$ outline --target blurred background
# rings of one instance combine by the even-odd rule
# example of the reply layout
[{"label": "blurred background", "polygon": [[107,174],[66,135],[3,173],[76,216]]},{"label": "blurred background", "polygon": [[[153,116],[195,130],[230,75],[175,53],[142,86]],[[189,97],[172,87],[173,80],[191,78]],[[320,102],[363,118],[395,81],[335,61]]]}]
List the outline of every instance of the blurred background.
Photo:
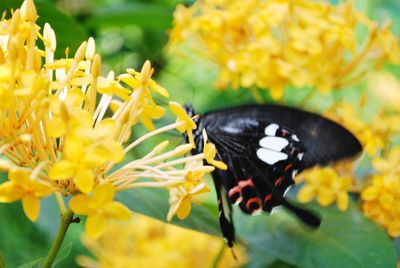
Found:
[{"label": "blurred background", "polygon": [[[173,13],[178,4],[191,5],[195,1],[161,0],[58,0],[35,1],[39,15],[39,26],[49,21],[57,36],[57,46],[56,57],[65,57],[65,48],[70,47],[70,57],[83,40],[87,40],[91,35],[96,41],[96,50],[102,57],[103,75],[112,69],[118,74],[129,68],[140,69],[146,59],[150,60],[155,70],[154,79],[168,90],[172,99],[182,104],[191,102],[198,111],[203,112],[217,108],[256,102],[254,94],[247,90],[216,91],[213,82],[217,76],[217,65],[188,51],[181,55],[167,53],[168,32],[172,25]],[[291,220],[291,225],[281,223],[291,217],[283,213],[268,222],[268,216],[253,218],[246,218],[237,210],[236,219],[239,236],[248,246],[247,254],[238,246],[239,262],[233,261],[229,252],[225,252],[223,240],[219,236],[219,229],[216,218],[216,206],[214,193],[210,193],[207,200],[203,200],[203,206],[194,208],[193,215],[183,222],[173,221],[180,225],[205,232],[212,235],[201,234],[181,229],[168,229],[160,222],[138,217],[138,229],[150,233],[137,243],[151,242],[154,259],[168,251],[168,255],[175,254],[171,267],[233,267],[297,267],[294,263],[298,262],[304,252],[299,251],[308,235]],[[25,217],[19,203],[10,205],[0,204],[0,248],[9,267],[16,267],[30,261],[25,267],[36,267],[38,257],[45,255],[58,227],[58,211],[51,197],[44,200],[40,218],[37,223],[31,223]],[[329,214],[335,221],[318,239],[334,247],[336,242],[325,238],[335,236],[340,229],[345,252],[360,247],[359,251],[375,249],[388,253],[387,258],[394,258],[386,247],[394,247],[400,257],[400,240],[379,242],[384,233],[370,221],[364,221],[357,211],[342,213],[333,208],[323,213]],[[119,196],[132,209],[159,219],[165,219],[168,206],[166,192],[140,190]],[[354,0],[357,8],[365,12],[371,19],[381,22],[392,19],[394,33],[398,38],[400,31],[400,0]],[[76,256],[92,256],[98,245],[92,245],[88,242],[84,245],[80,242],[83,225],[74,224],[70,228],[56,267],[76,267]],[[357,85],[353,91],[341,91],[330,97],[313,98],[307,104],[307,109],[317,111],[329,106],[331,99],[336,99],[344,95],[349,99],[357,99],[357,88],[365,88],[367,81]],[[356,243],[362,240],[347,241],[354,229],[342,230],[340,226],[352,225],[354,219],[365,232],[360,235],[371,236],[371,241],[378,241],[375,246],[366,249]],[[303,91],[293,91],[293,94],[285,96],[284,103],[295,104],[308,93]],[[1,11],[19,7],[23,1],[11,0],[1,0],[0,5]],[[167,137],[175,146],[183,140],[176,132]],[[385,66],[387,70],[400,77],[400,69],[395,66]],[[292,248],[286,244],[291,244],[293,236],[301,246]],[[136,246],[115,242],[128,251]],[[147,148],[132,153],[131,158],[142,154]],[[272,101],[268,94],[261,92],[265,101]],[[150,255],[146,253],[134,255],[139,259]],[[198,243],[202,246],[193,249],[187,245]],[[328,252],[323,252],[328,259],[336,259]],[[110,238],[103,243],[110,245],[114,240]],[[82,263],[90,263],[89,259],[81,258]],[[286,255],[292,256],[288,262],[284,261]],[[136,129],[139,137],[144,129]],[[166,267],[151,263],[150,267]],[[166,137],[154,141],[154,145]],[[300,267],[308,267],[302,261]],[[126,227],[127,232],[133,232],[130,228]],[[188,258],[196,261],[185,262]],[[174,233],[173,238],[167,233]],[[265,252],[265,247],[271,251]],[[148,200],[144,205],[143,199]],[[358,206],[354,203],[349,206]]]}]

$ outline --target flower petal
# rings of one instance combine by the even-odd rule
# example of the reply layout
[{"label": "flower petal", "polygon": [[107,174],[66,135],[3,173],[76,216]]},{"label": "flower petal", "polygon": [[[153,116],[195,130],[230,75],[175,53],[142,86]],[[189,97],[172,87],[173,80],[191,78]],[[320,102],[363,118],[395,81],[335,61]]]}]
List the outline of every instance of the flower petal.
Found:
[{"label": "flower petal", "polygon": [[28,219],[32,221],[36,221],[38,219],[40,207],[40,203],[39,198],[38,198],[33,194],[25,194],[22,198],[22,203],[24,212]]},{"label": "flower petal", "polygon": [[97,214],[92,216],[88,216],[86,220],[85,231],[88,236],[93,239],[96,239],[100,237],[104,232],[107,224],[107,219],[103,216],[99,214]]},{"label": "flower petal", "polygon": [[61,160],[61,161],[54,164],[49,171],[49,175],[50,179],[55,180],[62,180],[69,179],[73,177],[75,173],[75,168],[76,168],[74,164],[66,160]]},{"label": "flower petal", "polygon": [[17,185],[19,185],[25,188],[24,186],[28,186],[29,185],[31,180],[29,176],[30,176],[29,172],[28,172],[25,170],[16,168],[12,168],[9,172],[8,175],[8,179]]},{"label": "flower petal", "polygon": [[94,178],[93,171],[90,169],[80,169],[76,174],[74,181],[77,187],[82,193],[86,193],[86,194],[91,192],[94,186]]},{"label": "flower petal", "polygon": [[96,125],[95,129],[96,135],[98,139],[103,139],[105,138],[114,139],[116,132],[116,125],[114,120],[110,118],[108,118],[103,120],[98,124]]},{"label": "flower petal", "polygon": [[23,188],[20,187],[16,185],[12,182],[8,181],[0,185],[0,203],[8,203],[13,202],[17,200],[21,199],[22,195],[24,192]]},{"label": "flower petal", "polygon": [[132,214],[130,210],[125,206],[121,203],[117,202],[114,201],[107,204],[106,205],[104,208],[105,211],[107,216],[116,220],[128,220],[130,219]]},{"label": "flower petal", "polygon": [[51,186],[47,184],[39,182],[35,182],[34,184],[34,188],[35,194],[37,197],[45,197],[53,193],[53,190]]},{"label": "flower petal", "polygon": [[313,187],[308,185],[304,185],[299,191],[297,197],[300,202],[305,203],[309,202],[314,198],[315,194],[314,188]]},{"label": "flower petal", "polygon": [[51,137],[59,137],[66,133],[66,125],[62,118],[59,116],[55,116],[47,122],[46,126],[46,130],[47,134]]},{"label": "flower petal", "polygon": [[186,196],[183,197],[178,208],[176,212],[176,214],[180,220],[182,220],[186,218],[189,214],[191,210],[191,200],[192,200],[191,196],[186,195]]},{"label": "flower petal", "polygon": [[337,199],[337,205],[338,209],[342,211],[346,211],[348,207],[348,202],[349,200],[347,192],[342,192],[338,194]]},{"label": "flower petal", "polygon": [[96,205],[97,206],[102,207],[113,200],[115,193],[115,186],[109,183],[105,183],[107,184],[102,184],[97,186],[94,190],[93,195],[93,201]]},{"label": "flower petal", "polygon": [[86,195],[82,194],[79,194],[72,197],[69,203],[70,207],[74,213],[84,215],[92,215],[96,212],[96,208],[92,205],[93,203],[90,197]]}]

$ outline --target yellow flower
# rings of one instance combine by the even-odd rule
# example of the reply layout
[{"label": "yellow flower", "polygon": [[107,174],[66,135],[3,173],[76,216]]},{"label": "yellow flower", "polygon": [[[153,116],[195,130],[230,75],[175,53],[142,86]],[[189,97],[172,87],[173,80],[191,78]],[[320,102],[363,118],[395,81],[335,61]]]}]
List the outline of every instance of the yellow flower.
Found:
[{"label": "yellow flower", "polygon": [[373,220],[383,227],[386,228],[390,236],[395,237],[400,236],[400,210],[395,201],[400,199],[400,171],[399,167],[400,163],[400,146],[395,146],[388,151],[383,157],[373,159],[373,167],[375,168],[376,174],[372,176],[370,184],[362,190],[361,194],[362,206],[365,215]]},{"label": "yellow flower", "polygon": [[[74,212],[89,215],[87,229],[91,236],[99,236],[108,218],[125,218],[128,210],[120,204],[111,201],[115,192],[137,187],[186,187],[188,172],[194,172],[199,184],[203,174],[213,171],[213,167],[202,167],[199,174],[197,168],[185,167],[186,163],[204,160],[206,156],[202,153],[192,156],[185,156],[192,148],[193,144],[185,144],[166,151],[166,141],[150,149],[147,154],[130,161],[124,159],[129,152],[156,135],[178,128],[185,128],[189,133],[197,126],[179,112],[184,122],[171,123],[159,128],[155,127],[153,121],[164,116],[165,110],[154,101],[153,96],[157,94],[165,98],[169,97],[168,91],[151,79],[154,70],[149,61],[145,62],[140,72],[129,69],[125,73],[115,76],[112,71],[105,77],[101,75],[101,57],[96,52],[96,48],[93,37],[83,41],[71,59],[67,48],[65,58],[55,59],[55,53],[57,46],[56,34],[48,23],[43,30],[35,23],[38,16],[32,0],[25,0],[21,8],[13,11],[10,18],[4,15],[0,21],[1,36],[0,41],[0,155],[8,159],[7,166],[0,162],[2,168],[10,168],[9,181],[1,185],[0,202],[9,202],[22,199],[25,212],[31,220],[36,220],[39,209],[39,198],[54,193],[62,215],[68,210],[63,197],[74,196],[71,202]],[[141,123],[151,131],[139,137],[132,139],[131,127]],[[115,168],[115,164],[126,160],[120,168]],[[23,170],[26,174],[21,171],[17,178],[14,170]],[[100,224],[94,227],[96,220]],[[87,201],[86,207],[82,199]],[[37,47],[44,47],[43,51]],[[105,197],[103,201],[97,199]]]},{"label": "yellow flower", "polygon": [[181,133],[185,132],[186,130],[189,139],[189,143],[195,146],[193,135],[193,130],[197,128],[196,124],[195,123],[192,118],[189,117],[181,105],[175,102],[171,102],[170,101],[169,106],[171,110],[177,117],[177,123],[181,123],[177,128],[177,130]]},{"label": "yellow flower", "polygon": [[395,76],[388,72],[378,72],[370,76],[368,80],[368,89],[382,101],[384,105],[388,105],[395,109],[399,109],[400,105],[400,82]]},{"label": "yellow flower", "polygon": [[328,206],[336,201],[338,209],[344,212],[348,207],[348,193],[352,187],[353,181],[351,177],[347,176],[340,176],[333,168],[329,167],[321,168],[320,166],[304,172],[301,176],[302,180],[304,180],[304,184],[298,193],[297,197],[300,202],[310,202],[314,197],[321,206]]},{"label": "yellow flower", "polygon": [[110,184],[102,184],[95,188],[92,196],[81,194],[72,197],[70,201],[70,206],[73,212],[78,214],[87,216],[86,223],[86,234],[93,239],[100,237],[104,233],[107,224],[110,219],[121,220],[129,220],[131,217],[131,213],[129,209],[122,204],[113,200],[115,193],[115,187]]},{"label": "yellow flower", "polygon": [[395,146],[384,156],[386,157],[379,157],[372,160],[373,166],[377,172],[381,173],[379,174],[388,173],[399,174],[400,176],[400,146]]},{"label": "yellow flower", "polygon": [[74,129],[74,131],[69,132],[66,138],[64,153],[64,159],[56,163],[49,171],[49,177],[54,180],[74,179],[74,181],[79,190],[84,193],[90,193],[94,185],[94,174],[93,169],[107,161],[118,162],[122,160],[124,156],[123,150],[121,145],[113,140],[116,132],[115,122],[111,119],[103,119],[93,130],[91,127],[87,128],[82,127]]},{"label": "yellow flower", "polygon": [[48,184],[37,179],[33,179],[30,177],[31,175],[28,171],[21,169],[14,168],[9,171],[8,181],[0,185],[0,203],[6,203],[13,202],[21,199],[25,215],[32,221],[36,221],[39,215],[40,207],[40,199],[49,195],[53,193],[52,187]]},{"label": "yellow flower", "polygon": [[226,170],[227,169],[227,165],[223,162],[218,160],[215,160],[216,154],[217,156],[217,151],[215,145],[212,143],[208,142],[208,138],[205,130],[203,130],[202,136],[203,134],[204,148],[204,152],[206,161],[210,164],[222,170]]},{"label": "yellow flower", "polygon": [[[234,249],[237,254],[237,260],[234,259],[229,248],[225,247],[225,242],[220,238],[208,235],[161,222],[142,215],[134,215],[131,221],[121,223],[113,222],[108,225],[104,234],[98,239],[94,240],[87,237],[83,237],[82,242],[87,247],[94,257],[78,256],[77,262],[80,266],[94,268],[105,268],[144,267],[164,268],[173,267],[191,267],[195,268],[210,267],[227,268],[242,267],[248,260],[244,247],[238,246]],[[222,255],[215,264],[216,258],[223,249]],[[192,243],[187,241],[196,241]]]},{"label": "yellow flower", "polygon": [[[230,85],[234,88],[267,88],[274,99],[283,98],[285,85],[293,85],[297,87],[314,87],[325,93],[335,89],[344,87],[361,79],[366,71],[378,67],[386,60],[396,64],[400,59],[399,43],[391,32],[389,23],[380,28],[372,21],[355,9],[351,1],[345,1],[333,6],[327,1],[301,0],[296,1],[288,0],[251,1],[235,0],[227,1],[212,0],[208,1],[198,1],[189,8],[179,4],[174,13],[173,28],[170,33],[169,49],[183,42],[189,43],[194,51],[199,51],[218,65],[219,69],[217,88],[225,88]],[[363,40],[358,40],[357,31],[360,27],[366,28]]]},{"label": "yellow flower", "polygon": [[201,183],[193,187],[191,187],[188,190],[187,187],[172,188],[170,191],[170,196],[169,200],[170,208],[167,215],[167,219],[169,222],[176,213],[179,219],[183,219],[187,217],[191,210],[191,204],[195,196],[205,193],[210,192],[209,188],[205,183]]},{"label": "yellow flower", "polygon": [[365,215],[373,220],[381,226],[387,229],[389,236],[396,237],[400,236],[400,209],[396,202],[400,197],[400,185],[399,174],[393,174],[387,173],[380,175],[376,175],[372,177],[372,182],[368,187],[364,188],[361,194],[362,204],[362,208]]},{"label": "yellow flower", "polygon": [[210,173],[216,169],[212,166],[203,166],[203,163],[200,159],[196,161],[186,163],[185,168],[188,171],[185,177],[186,182],[184,186],[185,186],[186,189],[189,189],[192,185],[195,186],[199,184],[206,173]]}]

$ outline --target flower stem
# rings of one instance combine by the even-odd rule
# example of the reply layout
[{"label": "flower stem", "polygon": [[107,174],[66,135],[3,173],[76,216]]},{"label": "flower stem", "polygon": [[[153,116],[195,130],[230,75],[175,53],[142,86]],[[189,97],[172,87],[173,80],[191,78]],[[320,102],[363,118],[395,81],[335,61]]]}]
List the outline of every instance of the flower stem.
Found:
[{"label": "flower stem", "polygon": [[5,268],[6,266],[6,264],[2,253],[0,250],[0,268]]},{"label": "flower stem", "polygon": [[57,235],[44,262],[44,263],[41,268],[51,268],[54,261],[59,251],[65,237],[67,230],[69,226],[73,221],[73,213],[69,208],[66,212],[61,214],[61,221]]}]

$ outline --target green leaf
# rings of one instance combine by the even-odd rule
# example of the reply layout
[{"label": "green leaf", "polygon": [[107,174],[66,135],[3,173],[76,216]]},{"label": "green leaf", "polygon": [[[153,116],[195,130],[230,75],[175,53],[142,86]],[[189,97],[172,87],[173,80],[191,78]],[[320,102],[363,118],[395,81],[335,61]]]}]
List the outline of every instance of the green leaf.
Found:
[{"label": "green leaf", "polygon": [[[54,267],[65,259],[70,255],[72,247],[72,243],[68,243],[62,247],[58,253],[56,258],[53,264]],[[42,266],[45,259],[45,257],[41,257],[41,258],[36,259],[20,266],[17,268],[38,268]]]},{"label": "green leaf", "polygon": [[[140,189],[134,189],[122,192],[118,195],[118,199],[122,201],[126,205],[133,211],[158,219],[165,222],[169,206],[168,203],[168,195],[166,191],[162,189],[152,189],[142,188]],[[200,205],[192,204],[192,210],[188,218],[181,220],[175,218],[170,222],[176,225],[195,230],[214,235],[220,236],[220,232],[219,225],[217,221],[217,212],[215,206]]]},{"label": "green leaf", "polygon": [[19,268],[39,268],[44,260],[44,258],[42,257],[40,258],[39,258],[35,260],[29,262],[18,267]]},{"label": "green leaf", "polygon": [[95,10],[86,22],[89,28],[94,28],[107,26],[120,27],[134,24],[139,26],[143,29],[156,29],[156,30],[169,28],[171,25],[173,8],[166,5],[157,5],[149,3],[123,3],[121,4],[116,4]]},{"label": "green leaf", "polygon": [[[61,12],[51,3],[43,1],[35,1],[35,3],[39,17],[37,24],[43,28],[44,24],[48,22],[56,33],[57,43],[56,57],[65,57],[65,49],[69,46],[70,51],[74,51],[78,48],[80,44],[88,38],[88,35],[85,29],[78,24],[74,19],[68,16]],[[2,0],[0,3],[0,10],[10,10],[11,8],[15,9],[20,7],[23,1],[21,0]]]},{"label": "green leaf", "polygon": [[272,256],[289,264],[293,264],[297,267],[326,267],[337,268],[350,267],[354,268],[361,267],[379,268],[396,267],[396,253],[393,244],[384,231],[371,221],[363,216],[354,206],[344,213],[332,207],[322,208],[315,205],[313,208],[321,213],[323,218],[320,228],[316,231],[310,230],[291,215],[284,211],[269,216],[253,217],[247,217],[240,213],[236,213],[235,222],[237,227],[238,235],[247,243],[250,252],[258,252],[257,256],[262,257],[261,251],[268,255],[268,259]]},{"label": "green leaf", "polygon": [[44,256],[49,247],[47,235],[36,227],[34,223],[30,222],[25,216],[20,202],[16,202],[11,204],[0,204],[0,229],[0,246],[6,262],[9,267],[16,267],[31,260],[36,259],[40,256]]}]

